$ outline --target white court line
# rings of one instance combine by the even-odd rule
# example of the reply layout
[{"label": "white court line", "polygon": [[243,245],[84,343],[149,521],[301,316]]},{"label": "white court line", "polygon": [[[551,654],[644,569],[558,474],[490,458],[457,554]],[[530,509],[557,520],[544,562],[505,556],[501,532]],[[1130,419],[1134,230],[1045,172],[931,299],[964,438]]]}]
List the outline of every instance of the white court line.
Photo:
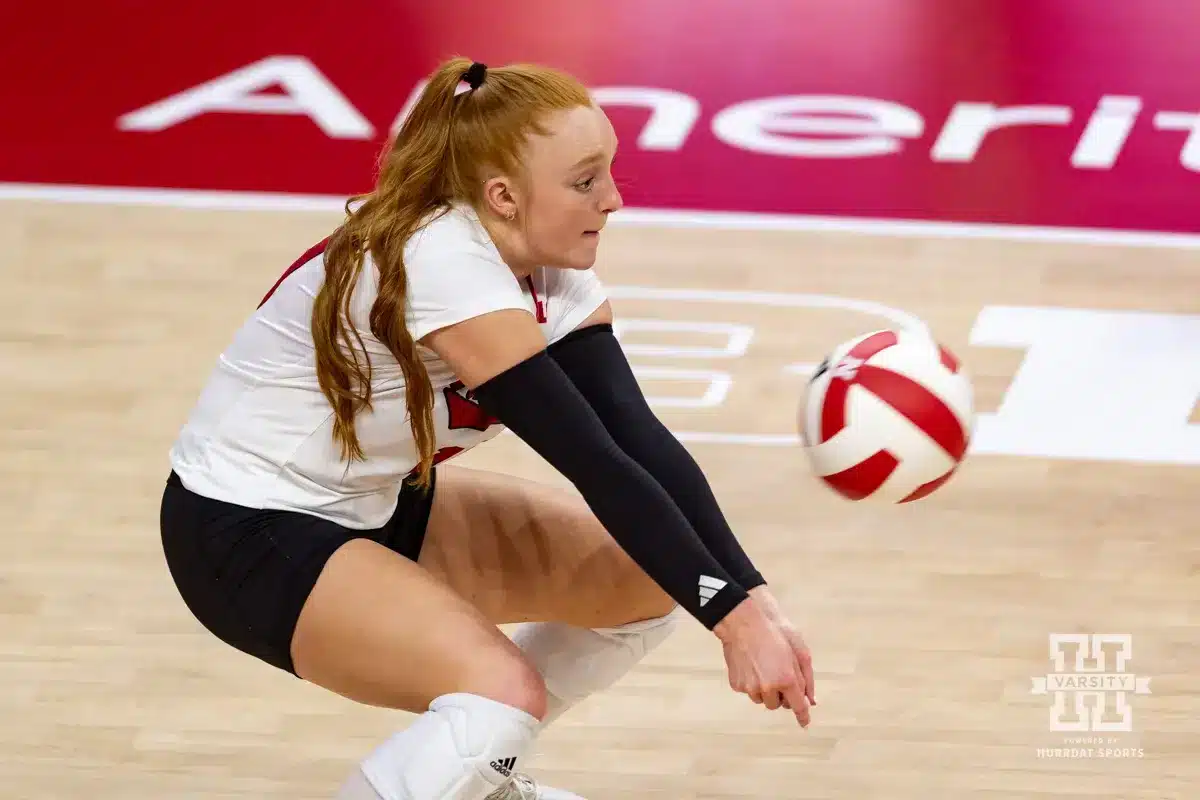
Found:
[{"label": "white court line", "polygon": [[273,193],[116,187],[21,183],[0,183],[0,200],[19,199],[64,203],[122,205],[139,205],[218,210],[332,212],[341,212],[347,198],[338,196]]},{"label": "white court line", "polygon": [[[1002,224],[992,224],[742,212],[723,212],[670,209],[627,208],[612,216],[612,224],[630,226],[685,227],[732,230],[842,232],[863,235],[929,237],[960,239],[985,239],[1140,247],[1200,249],[1200,234]],[[345,196],[246,192],[133,188],[25,183],[0,183],[0,200],[22,199],[63,203],[145,205],[218,210],[340,212],[345,205]]]},{"label": "white court line", "polygon": [[798,435],[770,434],[745,434],[710,432],[672,431],[673,435],[682,442],[701,444],[739,444],[757,446],[799,446],[801,443]]},{"label": "white court line", "polygon": [[831,308],[878,316],[904,327],[928,331],[926,324],[919,318],[909,312],[873,301],[840,296],[746,290],[648,287],[627,285],[610,285],[605,287],[607,295],[614,299],[655,300],[679,302],[701,302],[725,304],[741,304],[801,308]]}]

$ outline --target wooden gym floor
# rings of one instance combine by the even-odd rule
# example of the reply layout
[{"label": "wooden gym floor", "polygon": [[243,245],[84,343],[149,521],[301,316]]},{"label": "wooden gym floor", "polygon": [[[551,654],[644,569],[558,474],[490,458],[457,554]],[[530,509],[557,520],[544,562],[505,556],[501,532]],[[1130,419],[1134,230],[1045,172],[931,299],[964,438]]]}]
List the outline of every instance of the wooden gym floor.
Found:
[{"label": "wooden gym floor", "polygon": [[[597,800],[632,798],[693,799],[921,800],[971,796],[997,799],[1191,800],[1200,782],[1200,630],[1195,467],[976,455],[942,492],[914,507],[874,509],[842,502],[817,485],[794,447],[690,442],[734,524],[814,646],[820,704],[808,732],[728,691],[719,646],[697,625],[688,626],[610,692],[584,703],[545,734],[531,767],[537,777]],[[285,265],[337,222],[337,214],[214,211],[0,202],[0,241],[6,290],[0,296],[0,366],[5,380],[0,456],[0,796],[17,800],[327,799],[354,762],[406,721],[401,715],[354,706],[227,649],[199,627],[176,596],[159,552],[156,514],[168,448],[220,349]],[[1008,304],[1188,312],[1194,309],[1200,257],[1195,251],[804,233],[673,230],[613,226],[605,235],[600,272],[609,285],[828,294],[875,300],[917,314],[962,356],[976,381],[979,411],[995,410],[1023,356],[1019,350],[971,347],[967,333],[983,305]],[[663,408],[675,430],[787,434],[804,378],[781,368],[820,357],[828,345],[886,322],[841,312],[733,305],[713,307],[627,297],[616,301],[618,315],[750,324],[756,333],[745,355],[731,361],[638,357],[648,366],[728,370],[734,381],[719,409]],[[1032,678],[1052,672],[1047,637],[1052,632],[1130,633],[1135,646],[1128,670],[1151,678],[1151,694],[1132,695],[1133,733],[1075,735],[1097,740],[1081,747],[1142,748],[1142,757],[1068,758],[1038,753],[1073,735],[1049,731],[1050,696],[1031,693]],[[458,462],[559,481],[511,435],[504,435]]]}]

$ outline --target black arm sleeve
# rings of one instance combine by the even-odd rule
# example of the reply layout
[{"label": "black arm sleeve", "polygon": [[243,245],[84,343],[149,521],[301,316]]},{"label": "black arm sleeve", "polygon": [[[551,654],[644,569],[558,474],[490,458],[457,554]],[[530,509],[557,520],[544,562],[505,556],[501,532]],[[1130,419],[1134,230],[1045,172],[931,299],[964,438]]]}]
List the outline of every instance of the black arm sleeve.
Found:
[{"label": "black arm sleeve", "polygon": [[549,352],[594,409],[620,448],[647,470],[666,490],[691,523],[707,548],[743,588],[748,590],[766,582],[740,545],[723,514],[704,474],[689,452],[661,422],[650,407],[615,336],[611,325],[601,324],[578,330],[552,345]]},{"label": "black arm sleeve", "polygon": [[545,350],[477,387],[473,393],[481,408],[498,419],[576,486],[593,512],[617,542],[661,588],[710,630],[748,596],[746,590],[713,558],[668,493],[646,470],[619,448],[588,403]]}]

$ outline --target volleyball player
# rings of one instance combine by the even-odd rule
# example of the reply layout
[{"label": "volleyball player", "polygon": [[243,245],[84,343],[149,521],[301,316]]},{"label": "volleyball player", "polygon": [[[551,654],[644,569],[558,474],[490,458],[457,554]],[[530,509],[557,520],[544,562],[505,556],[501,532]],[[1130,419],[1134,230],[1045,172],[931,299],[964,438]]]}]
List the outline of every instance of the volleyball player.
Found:
[{"label": "volleyball player", "polygon": [[[499,68],[455,58],[436,71],[386,153],[373,191],[348,203],[345,223],[288,269],[224,351],[175,445],[160,515],[164,553],[181,596],[198,621],[227,644],[353,701],[414,712],[416,720],[368,755],[339,790],[340,800],[569,800],[577,795],[540,786],[516,769],[540,729],[578,701],[616,682],[688,615],[713,632],[723,647],[731,688],[772,709],[786,707],[807,727],[814,686],[809,652],[731,532],[698,465],[651,412],[613,334],[611,308],[592,269],[600,231],[622,202],[610,171],[617,144],[611,124],[580,83],[561,72],[528,65]],[[573,493],[494,473],[437,464],[496,435],[507,427],[575,485]],[[521,622],[510,639],[496,625]]]}]

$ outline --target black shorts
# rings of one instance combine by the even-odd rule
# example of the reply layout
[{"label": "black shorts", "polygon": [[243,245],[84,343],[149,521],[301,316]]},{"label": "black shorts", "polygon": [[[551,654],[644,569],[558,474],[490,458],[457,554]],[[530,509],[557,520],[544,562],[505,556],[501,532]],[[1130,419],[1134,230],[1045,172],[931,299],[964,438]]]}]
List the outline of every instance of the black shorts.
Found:
[{"label": "black shorts", "polygon": [[295,675],[289,648],[298,617],[327,560],[341,546],[354,538],[368,538],[415,562],[421,552],[435,487],[424,490],[404,482],[395,514],[382,529],[353,530],[321,518],[297,512],[253,509],[208,498],[189,491],[172,471],[163,494],[160,513],[160,530],[167,566],[185,604],[201,624],[226,644]]}]

